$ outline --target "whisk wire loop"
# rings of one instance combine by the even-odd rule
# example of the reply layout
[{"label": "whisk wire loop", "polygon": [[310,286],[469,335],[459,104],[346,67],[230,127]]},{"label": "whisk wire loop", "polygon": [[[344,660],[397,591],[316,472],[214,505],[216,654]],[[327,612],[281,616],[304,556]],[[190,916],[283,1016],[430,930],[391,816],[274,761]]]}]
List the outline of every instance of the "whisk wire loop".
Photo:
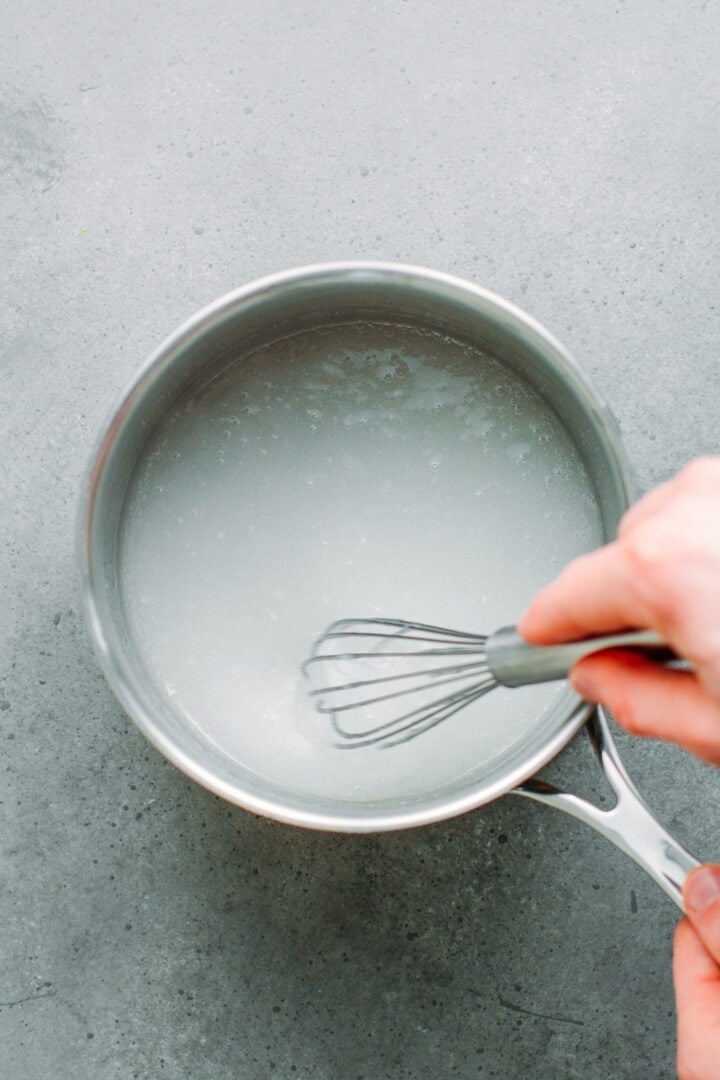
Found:
[{"label": "whisk wire loop", "polygon": [[[437,725],[493,688],[496,684],[485,658],[486,636],[445,629],[433,625],[388,619],[344,619],[332,624],[316,642],[311,656],[302,667],[312,685],[309,692],[319,713],[328,715],[341,748],[374,745],[393,746],[411,739]],[[394,703],[399,698],[413,698],[420,703],[399,714]],[[453,690],[436,693],[441,687],[455,686]],[[449,664],[442,661],[454,656],[457,662]]]}]

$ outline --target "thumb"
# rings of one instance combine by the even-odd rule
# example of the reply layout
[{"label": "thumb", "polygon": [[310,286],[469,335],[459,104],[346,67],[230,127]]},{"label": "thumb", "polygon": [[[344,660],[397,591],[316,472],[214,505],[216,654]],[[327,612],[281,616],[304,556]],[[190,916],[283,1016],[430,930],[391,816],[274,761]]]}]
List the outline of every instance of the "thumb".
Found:
[{"label": "thumb", "polygon": [[720,865],[705,864],[690,872],[686,880],[683,891],[683,900],[687,915],[708,953],[720,964]]}]

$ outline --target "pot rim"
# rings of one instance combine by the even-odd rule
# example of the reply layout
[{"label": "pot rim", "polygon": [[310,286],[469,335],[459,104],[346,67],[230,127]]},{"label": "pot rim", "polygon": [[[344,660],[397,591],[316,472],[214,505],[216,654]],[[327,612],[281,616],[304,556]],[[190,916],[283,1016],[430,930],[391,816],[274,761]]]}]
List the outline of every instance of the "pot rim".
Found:
[{"label": "pot rim", "polygon": [[77,537],[82,603],[94,650],[107,681],[123,708],[152,745],[185,774],[210,791],[251,812],[289,824],[321,830],[349,832],[374,832],[398,830],[441,821],[464,813],[503,795],[539,771],[566,746],[590,715],[593,707],[568,689],[557,704],[567,715],[553,735],[532,755],[491,783],[480,782],[456,795],[440,794],[422,799],[366,804],[347,801],[347,810],[338,809],[342,804],[333,800],[333,812],[299,804],[297,799],[261,795],[219,775],[170,738],[153,717],[127,657],[112,647],[104,625],[99,596],[104,586],[93,560],[93,537],[99,485],[122,425],[156,373],[169,364],[201,332],[232,313],[248,301],[281,290],[340,277],[359,283],[386,278],[415,282],[477,305],[479,314],[489,314],[506,329],[542,347],[591,412],[606,453],[613,464],[624,506],[630,506],[635,487],[618,428],[606,404],[565,347],[528,313],[493,292],[453,275],[399,262],[351,260],[313,264],[270,274],[232,290],[199,310],[176,329],[150,355],[117,402],[96,441],[85,477],[78,515]]}]

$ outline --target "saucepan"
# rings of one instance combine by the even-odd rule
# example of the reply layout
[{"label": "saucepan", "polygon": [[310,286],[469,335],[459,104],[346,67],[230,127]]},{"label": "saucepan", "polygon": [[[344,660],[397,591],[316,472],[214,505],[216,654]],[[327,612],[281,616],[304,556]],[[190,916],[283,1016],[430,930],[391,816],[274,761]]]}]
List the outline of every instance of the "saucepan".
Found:
[{"label": "saucepan", "polygon": [[[443,273],[397,264],[349,261],[277,273],[232,292],[197,313],[166,340],[141,369],[101,433],[84,486],[79,527],[84,607],[97,657],[121,705],[150,742],[188,776],[233,804],[289,824],[349,833],[414,827],[465,813],[510,791],[557,807],[594,827],[643,867],[680,907],[683,879],[696,862],[652,816],[621,764],[604,711],[581,700],[567,685],[498,692],[406,748],[344,752],[327,743],[303,691],[300,668],[315,636],[337,617],[393,616],[481,631],[514,621],[535,592],[573,556],[611,539],[635,491],[618,430],[602,398],[559,342],[527,314],[483,288]],[[541,781],[535,776],[585,726],[617,801],[608,811]]]}]

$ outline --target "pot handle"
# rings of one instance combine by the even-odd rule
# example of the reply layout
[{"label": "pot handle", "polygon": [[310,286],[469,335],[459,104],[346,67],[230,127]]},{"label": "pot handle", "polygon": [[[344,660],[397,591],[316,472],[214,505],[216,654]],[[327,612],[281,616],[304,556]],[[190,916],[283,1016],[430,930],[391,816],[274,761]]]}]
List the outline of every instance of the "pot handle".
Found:
[{"label": "pot handle", "polygon": [[614,743],[603,708],[597,705],[587,723],[586,728],[604,775],[616,796],[615,806],[608,810],[602,810],[584,799],[539,780],[531,779],[514,789],[516,793],[557,808],[587,824],[608,839],[643,868],[683,911],[682,887],[689,871],[701,864],[661,826],[641,797],[625,769]]}]

